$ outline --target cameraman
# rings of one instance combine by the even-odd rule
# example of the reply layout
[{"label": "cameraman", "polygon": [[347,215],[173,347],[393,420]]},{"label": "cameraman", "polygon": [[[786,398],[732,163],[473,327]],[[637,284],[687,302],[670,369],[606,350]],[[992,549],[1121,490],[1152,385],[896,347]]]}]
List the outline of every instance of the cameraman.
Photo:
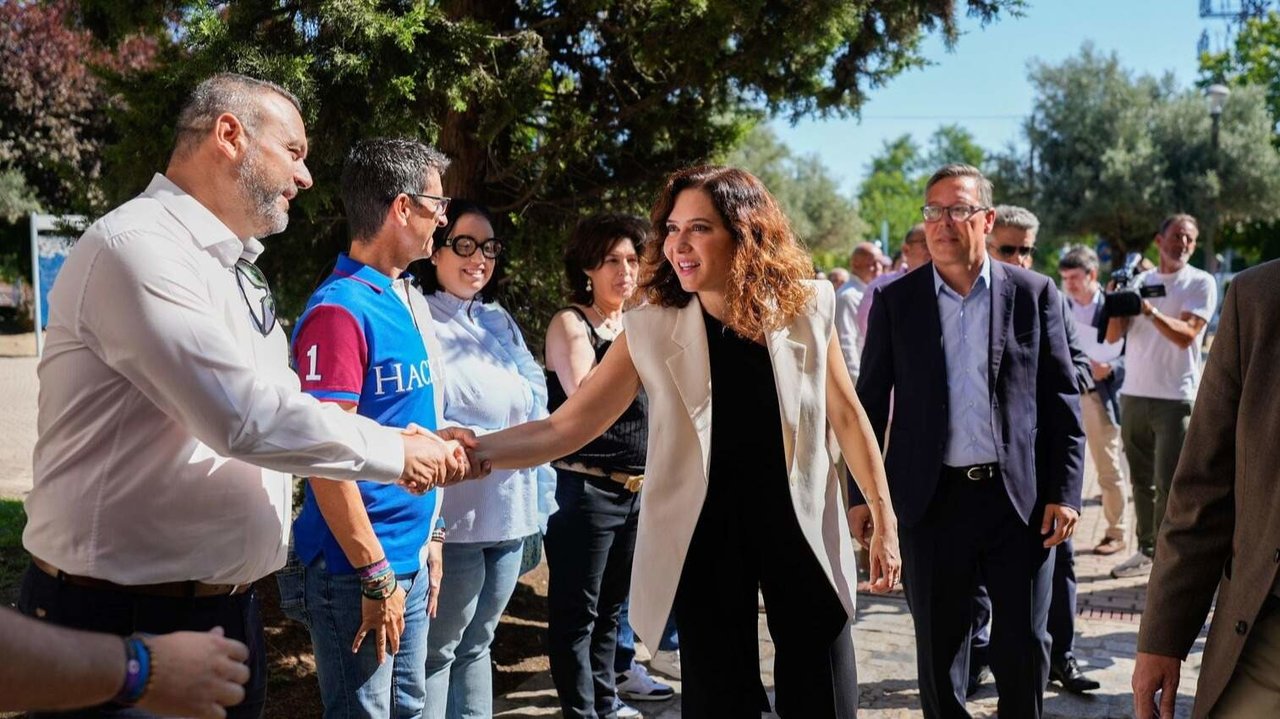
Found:
[{"label": "cameraman", "polygon": [[1154,241],[1160,253],[1157,268],[1134,277],[1133,289],[1163,285],[1165,295],[1143,298],[1140,316],[1110,318],[1106,340],[1112,344],[1127,336],[1127,373],[1121,390],[1121,430],[1133,488],[1139,551],[1110,571],[1114,578],[1145,576],[1150,573],[1156,537],[1163,517],[1171,479],[1179,458],[1201,374],[1200,348],[1205,328],[1217,307],[1217,288],[1213,276],[1188,264],[1199,233],[1197,220],[1189,214],[1174,214],[1165,219]]}]

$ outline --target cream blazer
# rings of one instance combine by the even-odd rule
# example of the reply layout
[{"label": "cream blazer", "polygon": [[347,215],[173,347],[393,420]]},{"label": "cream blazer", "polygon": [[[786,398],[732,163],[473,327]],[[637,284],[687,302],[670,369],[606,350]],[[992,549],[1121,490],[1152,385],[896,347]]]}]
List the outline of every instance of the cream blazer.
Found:
[{"label": "cream blazer", "polygon": [[[630,622],[647,646],[657,646],[670,612],[689,545],[707,493],[713,413],[708,348],[700,303],[695,296],[685,308],[643,306],[624,313],[623,320],[631,357],[649,397],[649,427],[645,476],[633,565]],[[833,332],[834,290],[829,282],[811,281],[815,296],[808,310],[782,329],[770,333],[767,339],[779,401],[782,433],[793,507],[808,546],[822,567],[851,620],[854,614],[856,572],[854,554],[838,480],[826,443],[827,430],[826,397],[827,347]]]}]

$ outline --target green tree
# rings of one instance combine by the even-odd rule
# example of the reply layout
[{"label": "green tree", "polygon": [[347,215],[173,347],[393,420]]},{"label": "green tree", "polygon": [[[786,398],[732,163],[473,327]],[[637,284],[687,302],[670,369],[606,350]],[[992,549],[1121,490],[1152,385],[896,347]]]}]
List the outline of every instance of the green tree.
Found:
[{"label": "green tree", "polygon": [[1116,254],[1146,249],[1163,217],[1174,211],[1191,212],[1201,218],[1204,232],[1212,232],[1218,221],[1245,223],[1274,218],[1280,205],[1280,157],[1268,141],[1271,122],[1259,90],[1242,90],[1231,97],[1223,114],[1220,153],[1214,154],[1210,142],[1210,117],[1198,92],[1177,89],[1171,77],[1133,76],[1113,55],[1100,55],[1087,43],[1079,55],[1056,65],[1034,64],[1030,76],[1036,95],[1034,111],[1024,130],[1035,161],[1022,164],[1007,158],[1000,163],[1015,178],[1029,167],[1032,204],[1051,234],[1098,235],[1112,243]]},{"label": "green tree", "polygon": [[302,195],[290,229],[262,259],[287,312],[297,309],[319,265],[345,245],[334,186],[343,151],[357,138],[398,133],[433,141],[454,159],[445,181],[446,193],[481,200],[510,218],[512,307],[523,319],[542,318],[559,298],[558,248],[570,224],[582,214],[607,209],[642,210],[667,171],[720,154],[734,147],[760,115],[846,115],[859,109],[869,89],[922,62],[917,50],[924,32],[936,31],[953,43],[959,11],[989,22],[1002,11],[1021,8],[1023,0],[896,0],[892,3],[836,0],[734,0],[613,2],[597,0],[462,0],[379,2],[372,0],[244,0],[235,3],[81,0],[80,21],[106,41],[143,29],[175,40],[161,49],[154,70],[122,76],[113,86],[128,103],[115,117],[121,139],[110,154],[108,192],[116,201],[136,191],[164,160],[177,105],[189,87],[214,70],[235,69],[276,80],[300,94],[306,108],[316,189]]},{"label": "green tree", "polygon": [[[1255,86],[1263,88],[1267,108],[1272,120],[1280,119],[1280,57],[1275,50],[1280,44],[1280,13],[1273,11],[1264,17],[1248,19],[1237,32],[1232,46],[1219,53],[1207,53],[1201,56],[1200,66],[1202,87],[1218,81],[1237,87]],[[1280,258],[1280,223],[1265,221],[1228,221],[1222,226],[1221,233],[1224,244],[1240,249],[1247,259],[1252,262]],[[1274,132],[1274,127],[1270,142],[1280,147],[1280,133]]]},{"label": "green tree", "polygon": [[846,253],[867,234],[869,228],[859,215],[856,202],[840,193],[838,183],[818,156],[810,154],[797,157],[780,141],[772,130],[762,123],[750,131],[740,145],[724,158],[724,163],[744,168],[759,177],[777,198],[790,219],[796,234],[815,252]]},{"label": "green tree", "polygon": [[926,152],[908,133],[885,142],[880,152],[871,159],[868,175],[860,186],[858,197],[861,216],[877,231],[882,222],[888,222],[890,248],[896,249],[909,228],[921,221],[920,207],[923,203],[925,185],[929,176],[942,165],[958,162],[980,167],[987,164],[988,153],[978,145],[970,132],[956,124],[940,126],[929,136]]}]

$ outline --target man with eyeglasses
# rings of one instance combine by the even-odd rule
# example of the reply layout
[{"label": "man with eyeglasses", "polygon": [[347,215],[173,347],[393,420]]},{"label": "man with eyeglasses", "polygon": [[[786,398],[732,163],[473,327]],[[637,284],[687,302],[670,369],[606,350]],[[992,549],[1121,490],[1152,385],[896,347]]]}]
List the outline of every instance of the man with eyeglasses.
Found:
[{"label": "man with eyeglasses", "polygon": [[[985,243],[995,221],[991,184],[976,167],[954,163],[941,168],[927,181],[922,215],[932,265],[881,288],[871,312],[857,391],[881,445],[889,437],[885,462],[891,496],[900,524],[905,588],[915,627],[922,714],[929,719],[969,716],[965,706],[973,590],[979,578],[985,578],[996,617],[989,655],[999,692],[1000,716],[1039,718],[1049,671],[1050,640],[1046,629],[1055,547],[1073,534],[1080,507],[1083,455],[1076,373],[1069,351],[1061,295],[1045,276],[990,261]],[[865,531],[867,508],[855,505],[850,511],[854,532]]]},{"label": "man with eyeglasses", "polygon": [[[413,262],[431,255],[433,232],[444,223],[448,199],[442,195],[441,178],[449,160],[435,149],[410,139],[374,139],[355,144],[345,159],[340,187],[351,243],[348,251],[339,255],[333,270],[311,296],[296,326],[291,345],[293,364],[305,393],[386,425],[436,427],[441,405],[439,351],[434,345],[430,309],[405,269]],[[304,505],[294,524],[294,551],[286,568],[277,575],[283,607],[310,630],[315,652],[318,679],[327,716],[419,717],[424,707],[426,637],[442,574],[443,523],[437,490],[418,497],[386,484],[337,482],[314,476],[307,484]]]},{"label": "man with eyeglasses", "polygon": [[[305,162],[309,145],[296,97],[277,85],[241,75],[220,73],[198,84],[179,113],[175,146],[165,173],[156,175],[144,192],[91,225],[71,252],[50,294],[48,337],[38,371],[41,388],[33,489],[27,499],[24,544],[32,556],[18,600],[21,612],[64,626],[126,635],[223,628],[227,636],[248,644],[250,675],[244,703],[227,710],[230,717],[260,717],[265,700],[266,660],[263,629],[253,583],[285,565],[294,474],[402,483],[419,491],[462,478],[470,471],[460,444],[419,430],[384,427],[303,394],[288,363],[287,346],[266,281],[253,263],[264,248],[259,239],[286,229],[290,202],[313,183]],[[131,668],[115,701],[86,715],[147,716],[129,708],[148,685],[145,675],[185,671],[160,656]]]},{"label": "man with eyeglasses", "polygon": [[1156,541],[1165,511],[1169,490],[1186,434],[1201,375],[1201,349],[1206,329],[1218,306],[1217,282],[1211,274],[1188,264],[1199,234],[1197,219],[1187,214],[1173,214],[1165,219],[1154,239],[1160,255],[1157,269],[1139,274],[1132,282],[1135,287],[1163,286],[1163,296],[1144,298],[1139,316],[1110,318],[1106,339],[1109,343],[1125,339],[1128,371],[1121,390],[1121,431],[1134,498],[1138,551],[1111,569],[1114,578],[1145,577],[1151,572]]}]

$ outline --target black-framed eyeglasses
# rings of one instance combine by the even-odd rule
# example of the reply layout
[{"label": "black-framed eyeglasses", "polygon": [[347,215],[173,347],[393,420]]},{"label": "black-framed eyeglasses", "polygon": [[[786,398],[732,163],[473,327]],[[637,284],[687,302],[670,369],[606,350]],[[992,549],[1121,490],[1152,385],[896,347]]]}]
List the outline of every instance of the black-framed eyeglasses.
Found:
[{"label": "black-framed eyeglasses", "polygon": [[442,196],[422,193],[404,193],[410,196],[414,197],[427,199],[433,201],[434,205],[434,212],[436,216],[442,216],[446,214],[447,208],[452,198],[446,196]]},{"label": "black-framed eyeglasses", "polygon": [[950,206],[932,205],[926,205],[920,208],[924,221],[932,223],[941,220],[945,212],[953,222],[963,222],[979,212],[991,209],[985,206],[967,205],[954,205]]},{"label": "black-framed eyeglasses", "polygon": [[455,235],[444,240],[441,244],[449,248],[460,257],[471,257],[479,249],[485,258],[496,259],[504,252],[505,246],[501,239],[494,237],[482,241],[468,235]]},{"label": "black-framed eyeglasses", "polygon": [[234,271],[240,292],[247,305],[255,327],[264,337],[270,334],[277,324],[276,305],[273,294],[265,277],[257,266],[244,258],[235,262]]},{"label": "black-framed eyeglasses", "polygon": [[1000,245],[994,248],[997,253],[1003,257],[1011,257],[1016,254],[1022,257],[1027,257],[1034,256],[1036,247],[1032,246],[1010,245]]}]

